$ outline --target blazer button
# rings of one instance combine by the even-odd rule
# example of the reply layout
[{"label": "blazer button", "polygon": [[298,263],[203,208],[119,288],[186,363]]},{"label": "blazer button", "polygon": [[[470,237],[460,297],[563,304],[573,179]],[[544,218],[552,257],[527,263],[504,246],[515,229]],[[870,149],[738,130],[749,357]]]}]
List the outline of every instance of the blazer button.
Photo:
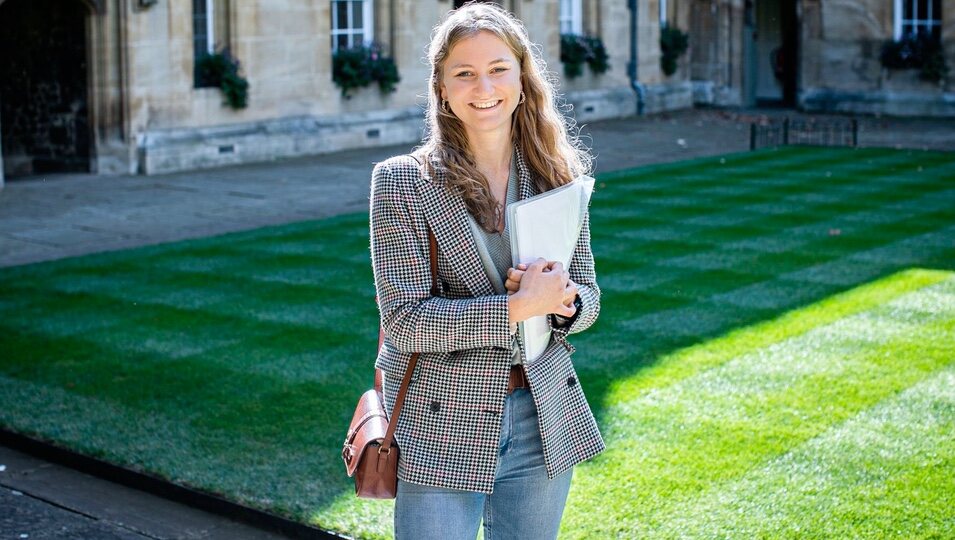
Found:
[{"label": "blazer button", "polygon": [[431,412],[435,413],[439,412],[441,407],[439,402],[435,401],[431,403],[430,408]]},{"label": "blazer button", "polygon": [[577,381],[575,377],[572,376],[567,379],[567,386],[569,387],[573,387],[575,384],[576,386]]},{"label": "blazer button", "polygon": [[449,293],[451,288],[448,282],[444,281],[442,281],[441,285],[444,293]]}]

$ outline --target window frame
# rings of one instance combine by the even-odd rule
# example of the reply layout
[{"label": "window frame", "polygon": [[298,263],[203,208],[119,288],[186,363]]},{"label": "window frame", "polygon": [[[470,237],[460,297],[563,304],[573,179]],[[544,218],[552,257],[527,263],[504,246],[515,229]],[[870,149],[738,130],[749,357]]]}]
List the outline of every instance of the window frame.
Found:
[{"label": "window frame", "polygon": [[912,14],[917,15],[919,0],[894,0],[893,39],[897,41],[901,40],[905,36],[904,29],[907,25],[914,29],[916,34],[922,29],[928,30],[930,34],[935,34],[934,30],[937,27],[939,39],[941,34],[941,0],[939,3],[939,13],[932,13],[933,9],[933,0],[926,1],[928,11],[926,18],[912,18],[908,19],[904,18],[904,12],[905,2],[908,2],[912,9]]},{"label": "window frame", "polygon": [[[347,35],[348,47],[353,47],[357,45],[369,45],[374,42],[374,0],[330,0],[329,6],[330,32],[330,41],[332,54],[338,50],[338,36]],[[350,26],[344,29],[336,27],[336,9],[338,3],[347,3],[347,20],[349,24],[353,23],[353,5],[360,1],[362,5],[362,27],[358,29]],[[361,43],[356,43],[354,37],[358,34],[364,35]]]},{"label": "window frame", "polygon": [[[559,5],[559,14],[558,18],[559,32],[562,35],[566,34],[583,35],[583,11],[582,0],[560,0]],[[570,32],[565,31],[565,22],[569,26]]]}]

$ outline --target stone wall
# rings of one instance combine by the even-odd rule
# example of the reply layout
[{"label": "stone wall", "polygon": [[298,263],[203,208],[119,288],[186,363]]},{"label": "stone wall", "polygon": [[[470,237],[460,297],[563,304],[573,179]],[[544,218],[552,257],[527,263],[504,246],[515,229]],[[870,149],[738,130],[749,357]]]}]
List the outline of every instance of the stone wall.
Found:
[{"label": "stone wall", "polygon": [[[915,70],[889,70],[881,67],[880,54],[883,42],[892,38],[894,17],[893,3],[880,0],[802,0],[800,105],[804,110],[872,114],[884,114],[914,116],[955,116],[955,87],[950,76],[947,85],[920,81]],[[955,60],[955,0],[942,0],[943,27],[942,34],[950,68]]]},{"label": "stone wall", "polygon": [[[394,93],[383,96],[376,87],[359,90],[350,99],[343,98],[331,79],[329,3],[288,0],[243,3],[241,10],[231,9],[230,45],[250,83],[249,108],[237,111],[222,106],[217,88],[192,88],[191,0],[170,0],[132,15],[128,22],[130,79],[129,113],[130,127],[138,142],[138,169],[147,174],[367,146],[418,142],[421,136],[421,116],[429,73],[424,55],[432,29],[454,5],[450,0],[396,0],[376,2],[376,39],[386,43],[393,52],[402,79]],[[533,42],[539,44],[548,68],[562,78],[561,90],[579,122],[623,116],[636,112],[636,97],[629,84],[629,10],[625,1],[599,0],[585,2],[587,31],[602,36],[610,55],[611,71],[597,77],[588,72],[578,80],[564,80],[559,55],[559,0],[505,0],[500,3],[523,19]],[[645,82],[646,112],[692,106],[692,94],[686,67],[672,77],[663,76],[659,67],[659,17],[657,0],[641,5],[639,25],[639,78]],[[689,18],[686,8],[677,17]]]},{"label": "stone wall", "polygon": [[742,86],[743,82],[743,0],[686,0],[691,12],[687,15],[690,38],[688,68],[694,102],[701,105],[738,106],[743,104]]}]

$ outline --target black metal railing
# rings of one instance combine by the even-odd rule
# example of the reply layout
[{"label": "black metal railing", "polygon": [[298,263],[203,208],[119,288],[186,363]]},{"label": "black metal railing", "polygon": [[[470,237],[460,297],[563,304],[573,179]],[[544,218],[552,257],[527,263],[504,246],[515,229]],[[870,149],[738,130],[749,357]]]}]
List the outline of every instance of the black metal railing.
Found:
[{"label": "black metal railing", "polygon": [[750,132],[750,150],[759,148],[786,145],[846,146],[855,147],[858,143],[858,121],[854,119],[828,119],[822,120],[811,118],[787,118],[779,120],[771,120],[751,123]]}]

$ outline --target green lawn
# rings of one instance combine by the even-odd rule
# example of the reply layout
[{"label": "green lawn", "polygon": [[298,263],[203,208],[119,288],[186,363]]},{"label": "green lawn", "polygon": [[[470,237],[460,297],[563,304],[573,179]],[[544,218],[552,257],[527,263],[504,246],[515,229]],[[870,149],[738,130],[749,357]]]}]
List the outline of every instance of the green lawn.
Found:
[{"label": "green lawn", "polygon": [[[575,339],[579,375],[608,443],[608,452],[577,468],[561,538],[955,538],[955,187],[955,153],[789,147],[609,173],[599,177],[592,207],[593,244],[604,303],[599,323]],[[0,270],[0,425],[314,525],[372,539],[391,536],[391,502],[355,500],[338,453],[356,398],[371,381],[378,322],[368,255],[367,215],[356,215]]]}]

